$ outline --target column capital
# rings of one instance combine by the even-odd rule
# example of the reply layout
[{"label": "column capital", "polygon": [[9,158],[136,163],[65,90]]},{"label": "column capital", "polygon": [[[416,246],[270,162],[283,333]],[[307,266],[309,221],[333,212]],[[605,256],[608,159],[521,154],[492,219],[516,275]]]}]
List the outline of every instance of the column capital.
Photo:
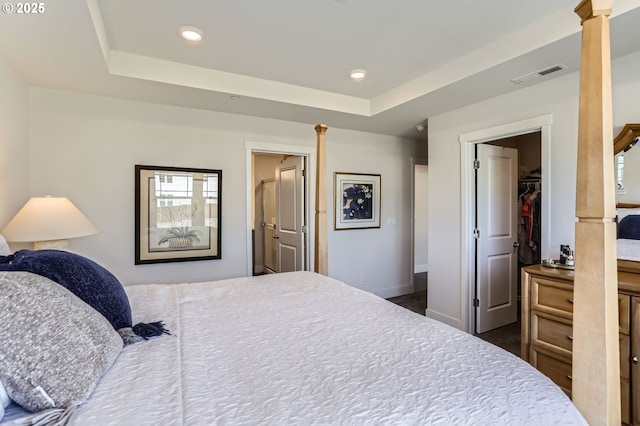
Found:
[{"label": "column capital", "polygon": [[325,134],[328,128],[325,124],[319,124],[315,126],[315,129],[318,135],[323,134]]},{"label": "column capital", "polygon": [[614,0],[583,0],[574,10],[576,14],[580,16],[582,22],[597,16],[603,16],[601,15],[609,16],[612,11],[612,7]]}]

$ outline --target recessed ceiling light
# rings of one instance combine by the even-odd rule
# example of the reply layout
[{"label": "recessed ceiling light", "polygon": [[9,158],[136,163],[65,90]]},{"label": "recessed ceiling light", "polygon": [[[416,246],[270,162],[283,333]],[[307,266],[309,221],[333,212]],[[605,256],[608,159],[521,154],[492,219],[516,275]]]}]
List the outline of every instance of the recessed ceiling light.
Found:
[{"label": "recessed ceiling light", "polygon": [[366,75],[366,71],[362,69],[356,69],[351,71],[350,76],[353,80],[360,80],[364,79]]},{"label": "recessed ceiling light", "polygon": [[203,36],[202,30],[198,28],[191,26],[184,26],[180,28],[180,34],[182,38],[188,41],[193,42],[198,42],[202,40]]}]

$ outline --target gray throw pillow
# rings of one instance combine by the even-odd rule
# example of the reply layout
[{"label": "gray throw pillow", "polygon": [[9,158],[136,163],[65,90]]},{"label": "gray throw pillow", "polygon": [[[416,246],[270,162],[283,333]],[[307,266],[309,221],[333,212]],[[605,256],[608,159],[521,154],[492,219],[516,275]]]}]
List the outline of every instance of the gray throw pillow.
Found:
[{"label": "gray throw pillow", "polygon": [[47,278],[27,272],[0,272],[0,330],[0,379],[11,399],[29,411],[36,412],[49,409],[71,409],[87,399],[104,373],[108,370],[122,350],[123,342],[108,320],[68,290]]}]

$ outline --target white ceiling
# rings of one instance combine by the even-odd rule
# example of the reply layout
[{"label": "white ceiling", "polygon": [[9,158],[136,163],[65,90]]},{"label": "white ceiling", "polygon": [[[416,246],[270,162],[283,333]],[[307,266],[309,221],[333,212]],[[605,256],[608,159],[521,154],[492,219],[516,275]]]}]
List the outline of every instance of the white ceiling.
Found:
[{"label": "white ceiling", "polygon": [[[573,10],[579,0],[452,0],[436,2],[417,0],[62,0],[45,2],[43,14],[0,13],[0,59],[21,74],[30,85],[70,90],[145,101],[295,121],[420,139],[425,136],[415,131],[429,116],[521,88],[509,80],[560,63],[568,67],[545,78],[550,79],[579,69],[580,22]],[[613,58],[640,50],[640,0],[616,0],[611,18]],[[178,28],[187,25],[203,29],[204,41],[195,45],[178,38]],[[369,73],[363,82],[350,81],[349,71],[360,67]],[[529,85],[545,80],[535,79]]]}]

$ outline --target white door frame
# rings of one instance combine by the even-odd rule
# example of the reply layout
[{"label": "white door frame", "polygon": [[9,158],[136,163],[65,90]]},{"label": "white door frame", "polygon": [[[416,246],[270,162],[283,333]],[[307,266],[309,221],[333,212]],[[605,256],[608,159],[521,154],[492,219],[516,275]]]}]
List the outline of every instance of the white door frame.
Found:
[{"label": "white door frame", "polygon": [[246,199],[247,223],[246,228],[247,232],[246,239],[247,276],[253,276],[253,260],[251,255],[252,245],[252,225],[251,221],[252,215],[252,199],[254,191],[252,179],[252,153],[264,153],[294,155],[305,157],[307,166],[306,165],[305,190],[306,195],[305,206],[305,222],[307,231],[305,234],[305,262],[309,271],[314,262],[314,253],[312,249],[315,243],[315,236],[313,231],[315,228],[315,215],[311,213],[315,211],[315,191],[316,169],[316,148],[314,147],[249,141],[245,141],[246,159],[246,180],[247,186]]},{"label": "white door frame", "polygon": [[540,131],[541,135],[541,158],[542,180],[541,226],[543,243],[541,254],[543,259],[548,257],[548,243],[550,239],[550,170],[551,164],[550,157],[552,114],[536,117],[459,135],[459,142],[461,146],[461,257],[461,279],[462,277],[460,308],[462,314],[461,323],[465,325],[466,331],[472,333],[475,329],[475,318],[473,302],[475,291],[475,240],[473,234],[475,217],[474,212],[475,202],[475,182],[473,170],[473,162],[475,158],[475,145],[499,139]]}]

